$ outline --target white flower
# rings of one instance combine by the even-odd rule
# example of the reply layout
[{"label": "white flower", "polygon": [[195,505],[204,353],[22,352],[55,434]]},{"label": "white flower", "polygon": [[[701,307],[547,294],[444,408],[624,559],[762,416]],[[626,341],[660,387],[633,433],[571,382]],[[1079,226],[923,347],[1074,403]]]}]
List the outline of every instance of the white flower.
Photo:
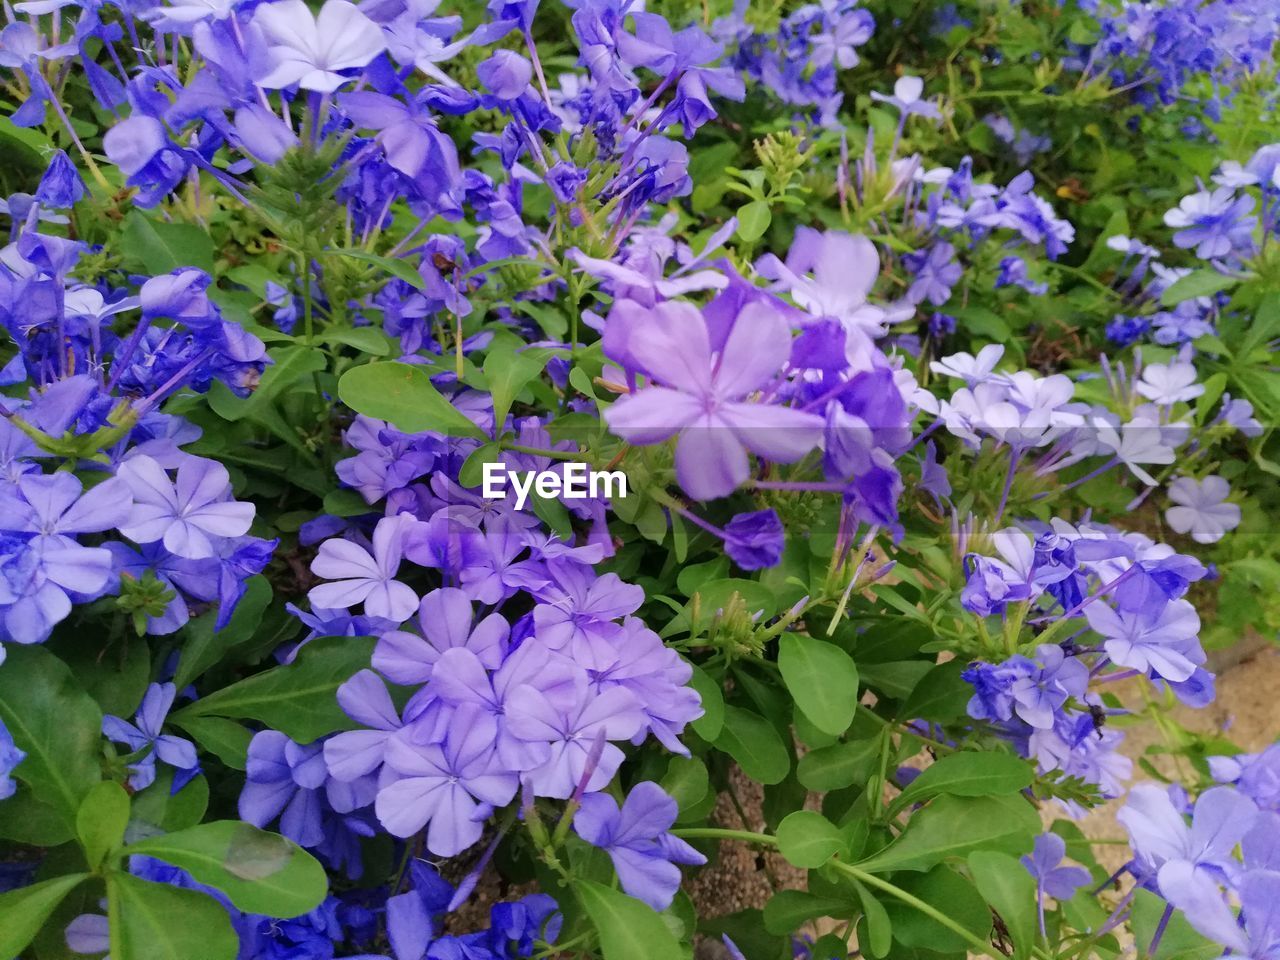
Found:
[{"label": "white flower", "polygon": [[386,43],[381,29],[347,0],[327,0],[318,15],[313,15],[303,0],[279,0],[256,8],[254,18],[267,40],[275,66],[256,83],[267,89],[278,89],[296,84],[303,89],[326,93],[332,92],[350,79],[337,71],[361,68],[367,65],[385,49]]},{"label": "white flower", "polygon": [[976,357],[964,352],[954,354],[930,363],[930,369],[939,375],[963,379],[970,388],[991,379],[995,366],[1003,356],[1004,346],[997,344],[991,344],[982,348]]}]

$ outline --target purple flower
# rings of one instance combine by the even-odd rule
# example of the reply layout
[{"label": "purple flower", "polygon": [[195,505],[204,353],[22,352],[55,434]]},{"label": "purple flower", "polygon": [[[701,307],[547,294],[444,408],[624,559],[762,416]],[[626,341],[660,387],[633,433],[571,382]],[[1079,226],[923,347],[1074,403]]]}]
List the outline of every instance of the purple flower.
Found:
[{"label": "purple flower", "polygon": [[400,718],[382,679],[370,670],[361,670],[338,688],[337,697],[340,706],[350,718],[370,729],[347,731],[335,734],[323,743],[325,762],[331,776],[343,782],[355,781],[377,771],[383,765],[387,740],[401,728]]},{"label": "purple flower", "polygon": [[659,912],[670,906],[682,876],[676,863],[698,865],[706,863],[706,858],[691,846],[669,832],[678,814],[677,803],[655,783],[645,781],[634,785],[620,808],[611,796],[601,793],[586,795],[574,817],[573,828],[587,842],[609,853],[623,890]]},{"label": "purple flower", "polygon": [[421,523],[408,514],[380,519],[372,537],[372,552],[349,540],[337,538],[324,541],[310,567],[317,576],[334,582],[322,584],[309,590],[308,598],[314,608],[346,609],[363,602],[366,615],[403,623],[418,606],[418,596],[409,586],[395,578],[403,558],[405,539]]},{"label": "purple flower", "polygon": [[1168,790],[1154,784],[1139,784],[1131,789],[1126,804],[1115,816],[1127,830],[1138,867],[1148,875],[1160,874],[1169,862],[1182,861],[1195,865],[1231,867],[1233,863],[1232,851],[1250,829],[1258,813],[1255,803],[1231,787],[1213,787],[1199,797],[1189,826],[1171,799]]},{"label": "purple flower", "polygon": [[372,656],[372,665],[394,683],[407,685],[427,683],[435,663],[450,649],[461,648],[471,651],[485,668],[493,670],[502,665],[511,628],[502,614],[492,613],[475,623],[471,600],[465,592],[455,588],[441,588],[424,595],[417,614],[422,637],[404,631],[394,630],[382,634]]},{"label": "purple flower", "polygon": [[613,636],[620,629],[613,621],[634,612],[644,602],[644,590],[638,586],[626,583],[613,573],[598,575],[589,567],[569,560],[559,560],[547,564],[551,580],[537,591],[539,602],[533,611],[535,635],[552,650],[572,650],[574,658],[585,666],[590,666],[596,658],[595,647],[600,639]]},{"label": "purple flower", "polygon": [[78,603],[96,599],[109,584],[112,568],[112,557],[108,550],[98,547],[84,547],[70,541],[60,543],[61,538],[38,537],[30,539],[0,535],[0,639],[26,644],[43,642],[55,626],[70,614],[73,597]]},{"label": "purple flower", "polygon": [[1156,609],[1116,610],[1101,601],[1087,604],[1084,612],[1091,628],[1103,637],[1105,650],[1115,663],[1155,675],[1168,681],[1185,681],[1205,659],[1198,641],[1200,621],[1195,609],[1189,602],[1179,599],[1156,605]]},{"label": "purple flower", "polygon": [[12,492],[0,491],[0,506],[6,518],[0,521],[0,529],[32,534],[50,546],[77,547],[72,535],[107,531],[125,523],[130,515],[132,504],[129,489],[123,481],[115,478],[108,479],[82,495],[82,483],[71,474],[59,472],[51,475],[29,474],[19,477]]},{"label": "purple flower", "polygon": [[605,413],[612,431],[634,444],[653,444],[677,434],[676,469],[680,485],[690,496],[703,500],[727,496],[749,477],[748,450],[774,462],[795,462],[817,444],[823,425],[822,417],[777,405],[745,402],[745,398],[769,384],[790,353],[791,339],[782,317],[767,305],[753,303],[744,308],[715,353],[707,323],[700,311],[686,304],[674,305],[677,323],[658,325],[641,337],[630,338],[625,348],[639,368],[664,385],[648,387],[616,401]]},{"label": "purple flower", "polygon": [[35,196],[37,201],[45,206],[60,209],[70,208],[85,195],[86,189],[74,165],[63,150],[56,150],[50,161],[49,165],[38,186]]},{"label": "purple flower", "polygon": [[1236,198],[1233,188],[1224,187],[1211,191],[1203,191],[1184,197],[1177,208],[1166,211],[1163,222],[1177,230],[1173,238],[1175,245],[1183,249],[1195,248],[1196,256],[1205,260],[1227,256],[1235,249],[1246,249],[1250,247],[1255,218],[1246,216],[1254,207],[1254,198],[1246,194]]},{"label": "purple flower", "polygon": [[427,826],[427,848],[438,856],[453,856],[474,844],[482,834],[484,821],[495,807],[506,805],[515,795],[518,785],[516,775],[502,768],[495,750],[497,723],[493,717],[476,707],[463,707],[454,716],[443,743],[417,743],[411,735],[387,740],[386,764],[399,778],[379,790],[375,807],[380,822],[393,836],[408,837]]},{"label": "purple flower", "polygon": [[192,560],[215,556],[214,538],[238,537],[248,532],[256,510],[252,504],[230,500],[230,482],[227,470],[216,461],[193,457],[185,458],[177,471],[176,483],[171,481],[166,471],[151,457],[135,456],[121,464],[117,472],[133,493],[134,503],[127,521],[119,525],[120,532],[141,545],[161,541],[172,554]]},{"label": "purple flower", "polygon": [[305,90],[329,94],[352,78],[340,72],[365,67],[386,48],[386,43],[380,28],[347,0],[327,0],[318,15],[314,15],[302,0],[279,0],[256,8],[253,22],[260,28],[268,44],[272,67],[266,74],[255,79],[258,85],[268,89],[278,89],[296,84]]},{"label": "purple flower", "polygon": [[530,684],[518,687],[507,696],[507,720],[510,731],[522,740],[550,744],[550,758],[528,775],[536,795],[561,799],[568,799],[586,776],[588,792],[602,789],[612,778],[624,758],[621,750],[606,742],[594,770],[588,770],[592,749],[599,737],[607,741],[629,740],[645,726],[645,720],[640,704],[630,691],[617,687],[595,693],[588,688],[585,676],[577,676],[569,691],[557,691],[551,696]]},{"label": "purple flower", "polygon": [[798,227],[785,263],[769,253],[759,259],[757,268],[763,276],[775,280],[789,292],[796,304],[816,317],[831,317],[839,320],[846,330],[878,335],[885,331],[886,317],[884,310],[867,303],[867,298],[879,274],[880,262],[874,246],[866,237],[833,230],[820,232],[807,227]]},{"label": "purple flower", "polygon": [[102,732],[109,740],[127,745],[131,753],[147,751],[129,766],[130,772],[129,785],[135,791],[143,790],[154,782],[156,775],[156,761],[160,760],[179,771],[173,781],[173,792],[177,792],[199,772],[198,759],[194,745],[188,740],[162,733],[163,723],[171,709],[177,690],[172,683],[151,683],[148,688],[136,715],[134,724],[111,715],[103,716]]},{"label": "purple flower", "polygon": [[927,300],[935,306],[941,306],[950,300],[952,289],[962,276],[962,267],[955,260],[955,248],[947,241],[936,241],[927,252],[909,254],[903,257],[903,263],[914,276],[906,297],[915,304]]},{"label": "purple flower", "polygon": [[1021,856],[1020,861],[1036,881],[1039,895],[1045,894],[1062,901],[1071,899],[1079,888],[1089,883],[1090,877],[1088,871],[1080,867],[1060,866],[1066,850],[1066,844],[1062,837],[1052,833],[1044,833],[1035,838],[1032,854]]},{"label": "purple flower", "polygon": [[[17,748],[11,735],[1,720],[0,722],[0,800],[8,799],[16,793],[17,786],[12,777],[13,770],[25,759],[25,752]],[[0,662],[2,662],[2,649],[0,649]]]},{"label": "purple flower", "polygon": [[724,528],[726,554],[743,570],[763,569],[775,566],[780,562],[785,545],[785,531],[775,511],[770,509],[736,515]]},{"label": "purple flower", "polygon": [[377,141],[382,147],[389,165],[414,182],[425,198],[433,201],[455,189],[462,179],[455,143],[449,136],[441,131],[423,104],[412,102],[407,104],[389,96],[371,91],[363,90],[342,95],[339,99],[340,106],[355,125],[379,131]]},{"label": "purple flower", "polygon": [[334,812],[347,813],[368,805],[373,799],[375,784],[368,778],[347,784],[329,777],[321,741],[301,746],[277,731],[265,730],[256,734],[249,745],[244,787],[239,798],[238,811],[242,820],[263,828],[279,817],[280,832],[304,847],[318,847],[326,842],[326,819]]},{"label": "purple flower", "polygon": [[1207,544],[1217,542],[1228,531],[1240,525],[1241,509],[1237,504],[1224,502],[1230,493],[1229,483],[1220,476],[1210,475],[1199,482],[1190,477],[1179,477],[1170,484],[1167,492],[1170,500],[1177,505],[1165,510],[1165,519],[1174,531],[1184,534],[1189,533],[1197,543]]},{"label": "purple flower", "polygon": [[499,100],[510,101],[515,100],[528,89],[532,74],[532,67],[527,58],[513,51],[505,49],[498,49],[488,58],[479,64],[476,69],[479,80]]}]

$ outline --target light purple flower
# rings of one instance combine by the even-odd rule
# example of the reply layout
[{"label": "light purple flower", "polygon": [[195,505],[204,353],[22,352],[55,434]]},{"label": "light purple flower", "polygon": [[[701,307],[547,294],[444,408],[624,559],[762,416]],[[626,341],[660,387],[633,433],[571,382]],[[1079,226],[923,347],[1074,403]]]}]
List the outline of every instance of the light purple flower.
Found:
[{"label": "light purple flower", "polygon": [[0,639],[25,644],[44,642],[56,624],[62,621],[71,611],[73,598],[78,602],[86,602],[99,596],[109,583],[112,569],[112,558],[109,551],[100,547],[84,547],[73,542],[59,543],[57,538],[38,537],[30,540],[0,536],[0,616],[3,622]]},{"label": "light purple flower", "polygon": [[395,579],[402,561],[405,540],[420,523],[411,516],[403,514],[379,520],[372,537],[372,553],[360,545],[341,538],[333,538],[322,543],[310,569],[319,577],[333,581],[311,588],[308,598],[314,608],[346,609],[363,602],[366,615],[403,623],[418,606],[418,596],[407,584]]},{"label": "light purple flower", "polygon": [[12,737],[2,721],[0,721],[0,800],[6,799],[14,795],[17,789],[17,785],[12,778],[13,771],[26,757],[25,751],[18,749]]},{"label": "light purple flower", "polygon": [[146,754],[130,765],[129,785],[135,791],[143,790],[154,782],[157,773],[156,764],[158,759],[180,771],[173,783],[174,793],[199,772],[197,755],[194,745],[187,740],[161,731],[176,696],[176,689],[173,683],[151,683],[148,688],[136,715],[134,724],[111,715],[103,716],[102,732],[109,740],[126,745],[131,753],[146,750]]},{"label": "light purple flower", "polygon": [[676,469],[681,487],[693,498],[704,500],[727,496],[749,477],[748,450],[770,461],[790,463],[800,459],[817,444],[823,425],[822,417],[781,406],[746,402],[745,398],[769,384],[790,353],[791,338],[784,322],[777,312],[765,304],[751,303],[741,311],[719,350],[713,353],[711,338],[704,315],[688,304],[666,304],[681,313],[680,324],[665,324],[629,341],[626,348],[639,367],[663,385],[649,387],[617,400],[605,413],[611,430],[634,444],[654,444],[677,434]]},{"label": "light purple flower", "polygon": [[[645,720],[641,706],[630,691],[616,687],[596,694],[588,689],[585,677],[578,677],[572,699],[557,695],[551,697],[537,688],[527,685],[516,688],[507,696],[507,719],[511,732],[523,740],[550,744],[550,759],[528,775],[536,795],[560,799],[569,798],[587,773],[588,761],[598,736],[610,741],[628,740],[644,727]],[[621,750],[606,742],[594,771],[590,772],[586,786],[588,792],[602,789],[612,778],[624,758]]]},{"label": "light purple flower", "polygon": [[401,728],[400,718],[384,682],[372,670],[361,670],[338,688],[337,699],[344,712],[352,719],[370,729],[354,730],[337,733],[324,742],[325,762],[331,776],[340,781],[350,782],[375,772],[383,765],[387,740]]},{"label": "light purple flower", "polygon": [[870,92],[871,99],[891,104],[905,116],[915,114],[934,119],[942,118],[937,106],[922,98],[924,83],[920,77],[905,75],[896,80],[892,97],[875,91]]},{"label": "light purple flower", "polygon": [[1198,798],[1189,826],[1170,798],[1168,790],[1154,784],[1139,784],[1131,789],[1126,804],[1115,816],[1126,829],[1139,866],[1150,873],[1162,872],[1167,863],[1181,860],[1190,864],[1230,867],[1233,863],[1232,851],[1250,829],[1257,815],[1257,806],[1232,787],[1213,787]]},{"label": "light purple flower", "polygon": [[706,858],[691,846],[669,832],[678,814],[677,802],[655,783],[643,781],[633,787],[620,808],[611,796],[601,793],[586,795],[574,817],[573,828],[587,842],[607,852],[613,863],[623,890],[659,912],[670,906],[682,878],[677,863],[698,865],[706,863]]},{"label": "light purple flower", "polygon": [[79,479],[68,473],[59,472],[50,475],[30,474],[19,477],[12,493],[0,492],[1,529],[33,534],[49,545],[68,547],[77,545],[70,535],[103,532],[125,523],[131,512],[132,502],[129,489],[124,482],[116,478],[108,479],[82,495],[82,485]]},{"label": "light purple flower", "polygon": [[1248,247],[1256,218],[1246,216],[1254,207],[1254,198],[1246,194],[1236,198],[1233,188],[1222,187],[1211,192],[1203,191],[1184,197],[1176,208],[1164,213],[1164,223],[1178,230],[1173,239],[1176,246],[1183,249],[1195,248],[1195,254],[1203,260],[1227,256],[1234,249]]},{"label": "light purple flower", "polygon": [[518,784],[516,774],[506,771],[498,761],[494,744],[497,731],[497,720],[477,708],[460,708],[443,743],[418,743],[400,736],[387,741],[386,765],[401,778],[381,788],[374,808],[384,828],[395,837],[410,837],[427,825],[427,848],[437,856],[454,856],[476,843],[483,832],[483,822],[495,807],[506,805],[515,795]]},{"label": "light purple flower", "polygon": [[372,665],[394,683],[408,685],[425,683],[431,678],[432,668],[446,651],[458,647],[473,652],[486,669],[497,669],[502,663],[511,627],[500,613],[492,613],[475,623],[471,600],[465,592],[455,588],[440,588],[425,595],[419,605],[418,620],[422,636],[399,630],[389,631],[381,636],[372,657]]},{"label": "light purple flower", "polygon": [[1177,682],[1187,680],[1205,658],[1198,641],[1200,621],[1195,609],[1189,602],[1180,599],[1169,601],[1155,611],[1143,610],[1131,612],[1113,609],[1105,603],[1096,601],[1085,606],[1085,614],[1091,628],[1103,637],[1105,650],[1115,663],[1145,672],[1151,672],[1164,679]]},{"label": "light purple flower", "polygon": [[1170,500],[1178,505],[1165,510],[1165,519],[1176,532],[1190,535],[1198,543],[1207,544],[1217,542],[1228,531],[1239,525],[1241,518],[1240,505],[1225,502],[1230,493],[1229,483],[1218,475],[1209,475],[1199,482],[1190,477],[1179,477],[1170,484],[1167,491]]},{"label": "light purple flower", "polygon": [[1069,900],[1079,888],[1087,884],[1091,878],[1088,871],[1080,867],[1060,866],[1066,850],[1066,844],[1062,837],[1052,833],[1044,833],[1036,837],[1032,853],[1021,857],[1020,861],[1036,881],[1039,891],[1058,900]]},{"label": "light purple flower", "polygon": [[237,537],[247,533],[255,513],[253,504],[230,500],[230,482],[227,470],[216,461],[192,457],[183,460],[174,483],[156,460],[146,456],[135,456],[123,462],[118,469],[118,475],[132,491],[134,502],[128,521],[119,525],[120,532],[141,545],[163,540],[165,548],[177,556],[193,559],[212,557],[216,552],[211,537]]}]

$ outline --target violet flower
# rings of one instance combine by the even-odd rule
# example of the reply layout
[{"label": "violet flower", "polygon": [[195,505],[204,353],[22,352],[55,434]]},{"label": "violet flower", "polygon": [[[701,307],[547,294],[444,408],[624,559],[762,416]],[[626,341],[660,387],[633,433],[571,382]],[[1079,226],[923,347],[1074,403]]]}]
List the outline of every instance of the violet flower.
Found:
[{"label": "violet flower", "polygon": [[790,353],[791,339],[783,319],[766,304],[752,303],[745,307],[715,351],[704,315],[688,304],[666,304],[678,317],[678,323],[663,324],[627,341],[626,350],[637,366],[662,385],[648,387],[616,401],[604,414],[612,431],[632,443],[654,444],[676,435],[676,473],[681,486],[692,498],[707,500],[729,495],[749,477],[748,450],[770,461],[789,463],[800,459],[817,444],[823,425],[822,417],[778,405],[746,402],[746,398],[772,381]]},{"label": "violet flower", "polygon": [[134,753],[145,750],[146,754],[130,765],[129,786],[136,792],[144,789],[154,782],[157,772],[157,759],[173,767],[177,770],[171,791],[175,793],[200,772],[195,746],[188,740],[162,732],[164,721],[171,709],[176,695],[176,688],[173,683],[152,683],[148,687],[133,723],[111,715],[103,716],[102,732],[111,741],[124,744]]},{"label": "violet flower", "polygon": [[200,559],[215,556],[213,538],[237,537],[247,533],[256,511],[253,504],[230,500],[230,478],[225,467],[213,460],[191,457],[184,460],[177,470],[176,481],[171,481],[166,471],[151,457],[135,456],[122,463],[116,472],[133,493],[134,503],[127,521],[119,525],[120,532],[141,545],[161,541],[170,552],[189,559]]},{"label": "violet flower", "polygon": [[655,783],[644,780],[631,789],[621,807],[609,794],[599,793],[584,796],[573,820],[573,828],[583,840],[609,853],[623,890],[659,912],[670,906],[682,878],[677,863],[699,865],[706,863],[706,858],[690,845],[669,832],[678,814],[677,802]]},{"label": "violet flower", "polygon": [[366,616],[385,618],[400,623],[406,620],[418,606],[418,596],[409,586],[395,578],[403,557],[405,539],[419,523],[409,514],[382,518],[375,528],[372,540],[372,553],[360,545],[341,538],[325,540],[310,567],[317,576],[335,582],[325,583],[311,589],[307,596],[314,608],[346,609],[363,602]]}]

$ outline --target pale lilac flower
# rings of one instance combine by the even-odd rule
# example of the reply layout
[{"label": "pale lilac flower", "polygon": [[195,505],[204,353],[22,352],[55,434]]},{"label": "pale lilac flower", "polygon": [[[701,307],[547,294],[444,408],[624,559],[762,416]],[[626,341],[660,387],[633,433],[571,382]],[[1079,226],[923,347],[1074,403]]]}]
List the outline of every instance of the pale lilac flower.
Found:
[{"label": "pale lilac flower", "polygon": [[346,609],[363,602],[365,614],[402,623],[418,608],[418,596],[408,585],[395,579],[403,557],[405,539],[419,523],[409,514],[382,518],[375,528],[372,540],[372,553],[355,543],[341,538],[334,538],[323,542],[310,568],[317,576],[334,582],[322,584],[309,590],[308,598],[314,608]]},{"label": "pale lilac flower", "polygon": [[380,789],[374,806],[380,822],[392,836],[410,837],[427,826],[426,845],[436,856],[454,856],[480,840],[484,821],[492,810],[511,801],[518,787],[517,777],[498,762],[494,744],[497,732],[497,720],[476,707],[459,708],[442,743],[417,743],[410,737],[391,737],[387,742],[385,762],[399,778]]},{"label": "pale lilac flower", "polygon": [[120,532],[141,545],[163,540],[165,548],[175,555],[189,559],[201,559],[217,555],[211,538],[241,536],[247,532],[253,520],[255,509],[252,504],[230,500],[230,479],[225,467],[213,460],[191,457],[183,460],[174,483],[156,460],[146,456],[135,456],[123,462],[116,473],[132,491],[134,503],[127,521],[119,525]]},{"label": "pale lilac flower", "polygon": [[1203,865],[1230,867],[1234,862],[1232,851],[1250,829],[1258,813],[1255,803],[1231,787],[1214,787],[1204,792],[1198,800],[1189,826],[1170,798],[1168,790],[1154,784],[1140,784],[1132,787],[1125,805],[1115,816],[1126,829],[1139,866],[1146,872],[1163,874],[1163,868],[1170,862],[1181,861],[1197,866]]},{"label": "pale lilac flower", "polygon": [[425,683],[431,678],[432,668],[444,653],[451,649],[462,648],[473,652],[485,668],[493,670],[501,666],[511,628],[502,614],[492,613],[475,623],[471,599],[465,592],[456,588],[440,588],[425,595],[419,605],[418,618],[421,636],[396,629],[382,634],[372,656],[372,665],[394,683],[408,685]]},{"label": "pale lilac flower", "polygon": [[1179,402],[1189,402],[1203,394],[1205,389],[1203,385],[1196,383],[1197,374],[1194,366],[1190,363],[1173,362],[1168,364],[1155,363],[1146,365],[1142,371],[1141,379],[1134,386],[1138,393],[1159,406],[1171,406]]},{"label": "pale lilac flower", "polygon": [[1207,544],[1216,542],[1240,523],[1241,509],[1237,504],[1224,502],[1231,491],[1228,482],[1220,476],[1211,475],[1198,482],[1192,477],[1179,477],[1168,486],[1168,498],[1177,505],[1166,510],[1165,517],[1171,528],[1182,534],[1189,533],[1197,543]]},{"label": "pale lilac flower", "polygon": [[1166,680],[1178,682],[1188,679],[1204,659],[1198,640],[1200,621],[1195,609],[1189,602],[1179,599],[1166,602],[1157,611],[1143,610],[1133,611],[1115,610],[1102,601],[1087,604],[1084,611],[1090,627],[1104,638],[1104,648],[1113,661],[1119,665],[1146,672],[1150,671]]},{"label": "pale lilac flower", "polygon": [[1237,197],[1231,188],[1223,187],[1210,192],[1203,191],[1184,197],[1177,208],[1167,211],[1164,216],[1165,225],[1178,229],[1173,238],[1176,246],[1185,249],[1194,247],[1196,256],[1204,260],[1227,256],[1234,249],[1249,246],[1255,218],[1246,216],[1254,207],[1254,198],[1248,195]]},{"label": "pale lilac flower", "polygon": [[663,385],[648,387],[617,400],[604,414],[613,432],[635,444],[655,444],[677,434],[676,471],[681,487],[691,496],[702,501],[729,495],[749,476],[748,450],[770,461],[789,463],[800,459],[818,443],[824,422],[819,416],[775,404],[746,402],[746,398],[771,382],[790,354],[791,337],[784,321],[772,306],[754,301],[741,310],[719,349],[713,352],[711,334],[703,314],[689,304],[664,303],[673,320],[628,340],[627,351],[639,367]]},{"label": "pale lilac flower", "polygon": [[153,783],[157,774],[156,764],[158,759],[178,770],[174,783],[174,792],[199,772],[197,755],[194,745],[188,740],[162,732],[164,722],[172,707],[176,694],[176,689],[173,683],[152,683],[148,688],[136,715],[134,723],[109,715],[103,717],[102,732],[109,740],[126,745],[131,753],[148,751],[129,766],[129,785],[135,791],[144,789]]},{"label": "pale lilac flower", "polygon": [[1164,439],[1162,425],[1153,420],[1137,417],[1117,428],[1102,418],[1096,416],[1092,418],[1097,441],[1101,448],[1110,452],[1147,486],[1156,486],[1156,480],[1139,464],[1151,464],[1166,465],[1174,462],[1174,450]]},{"label": "pale lilac flower", "polygon": [[678,814],[677,802],[655,783],[644,780],[633,787],[620,808],[609,794],[595,793],[584,797],[573,821],[573,828],[586,842],[609,853],[623,890],[659,912],[670,906],[682,878],[677,863],[697,865],[706,863],[706,858],[691,846],[669,832]]},{"label": "pale lilac flower", "polygon": [[834,317],[850,330],[860,331],[869,336],[883,335],[887,327],[885,310],[868,304],[867,298],[879,274],[880,264],[874,245],[866,237],[833,230],[822,232],[806,227],[798,227],[785,263],[770,253],[760,258],[757,268],[761,275],[776,281],[789,292],[797,305],[815,317]]},{"label": "pale lilac flower", "polygon": [[995,367],[1004,354],[1004,346],[999,344],[990,344],[985,346],[974,356],[964,352],[956,353],[930,363],[930,370],[942,376],[963,379],[969,388],[992,379]]},{"label": "pale lilac flower", "polygon": [[303,0],[278,0],[258,7],[254,14],[254,23],[263,31],[273,63],[272,70],[255,81],[266,89],[278,89],[296,84],[303,89],[330,94],[352,78],[340,72],[365,67],[385,49],[386,44],[381,29],[347,0],[327,0],[318,15],[314,15]]},{"label": "pale lilac flower", "polygon": [[920,77],[905,75],[896,80],[892,97],[875,91],[870,92],[871,99],[893,105],[905,116],[915,114],[938,120],[941,116],[936,105],[922,98],[924,82]]},{"label": "pale lilac flower", "polygon": [[1036,837],[1032,853],[1021,857],[1021,862],[1036,881],[1039,895],[1046,894],[1058,900],[1070,900],[1079,888],[1089,883],[1090,877],[1088,871],[1080,867],[1060,866],[1066,850],[1066,844],[1062,837],[1052,833],[1044,833]]}]

